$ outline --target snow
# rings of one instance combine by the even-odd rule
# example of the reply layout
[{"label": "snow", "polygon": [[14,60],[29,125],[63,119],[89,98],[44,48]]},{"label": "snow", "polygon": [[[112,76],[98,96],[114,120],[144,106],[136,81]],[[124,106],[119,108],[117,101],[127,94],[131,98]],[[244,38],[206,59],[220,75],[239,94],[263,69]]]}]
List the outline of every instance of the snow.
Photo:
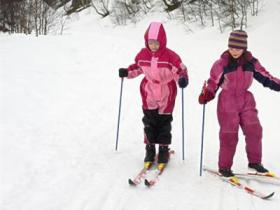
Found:
[{"label": "snow", "polygon": [[[0,34],[1,104],[0,128],[1,136],[1,180],[0,209],[7,210],[111,210],[155,210],[207,209],[212,210],[222,209],[232,210],[239,209],[276,210],[280,203],[279,196],[280,192],[279,185],[269,185],[254,181],[247,182],[253,187],[265,192],[276,192],[275,196],[269,201],[263,201],[218,181],[210,175],[199,176],[200,146],[201,138],[202,106],[196,102],[204,80],[208,78],[211,65],[226,47],[229,30],[222,34],[215,28],[196,29],[191,32],[187,31],[184,26],[163,16],[153,16],[145,18],[137,24],[115,27],[107,19],[101,20],[89,12],[84,12],[73,21],[63,36],[42,36],[37,38],[33,36]],[[185,161],[182,161],[181,122],[181,93],[179,89],[174,114],[172,147],[176,152],[167,169],[160,179],[160,183],[152,189],[148,189],[142,185],[136,189],[128,186],[127,179],[134,176],[142,165],[144,154],[142,115],[139,85],[142,77],[124,81],[119,142],[118,151],[114,151],[116,135],[120,82],[117,69],[132,64],[135,55],[143,45],[143,34],[150,21],[156,18],[164,23],[168,38],[168,47],[177,52],[189,69],[190,85],[184,90],[185,102]],[[247,30],[249,37],[249,48],[273,76],[280,77],[278,59],[280,55],[279,45],[280,29],[278,28],[280,17],[280,0],[264,2],[262,13],[252,19]],[[279,92],[274,92],[264,88],[255,81],[251,89],[255,96],[263,129],[263,164],[275,173],[280,174],[279,161],[280,160],[278,127],[280,123]],[[216,100],[206,105],[204,164],[213,168],[217,168],[218,142],[218,125],[216,115]],[[245,171],[247,167],[244,138],[240,130],[240,139],[234,161],[233,171]]]}]

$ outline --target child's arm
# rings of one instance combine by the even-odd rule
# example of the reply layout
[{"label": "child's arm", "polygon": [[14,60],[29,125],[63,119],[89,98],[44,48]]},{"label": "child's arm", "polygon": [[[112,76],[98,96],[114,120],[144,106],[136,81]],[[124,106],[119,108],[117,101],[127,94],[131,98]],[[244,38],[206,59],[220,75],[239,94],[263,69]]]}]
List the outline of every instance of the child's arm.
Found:
[{"label": "child's arm", "polygon": [[215,98],[215,96],[216,92],[223,81],[223,67],[222,62],[221,60],[217,60],[213,65],[210,72],[210,78],[204,83],[201,94],[199,96],[198,100],[200,104],[205,104]]},{"label": "child's arm", "polygon": [[187,81],[188,79],[188,72],[186,67],[183,63],[180,57],[174,52],[170,50],[170,58],[172,59],[170,59],[173,66],[172,67],[172,71],[174,75],[174,79],[177,81],[180,79],[178,78],[184,77]]},{"label": "child's arm", "polygon": [[143,71],[139,65],[138,66],[138,62],[140,58],[143,53],[143,50],[141,50],[137,55],[135,58],[135,63],[130,65],[128,68],[128,74],[127,78],[130,79],[130,78],[134,78],[143,73]]},{"label": "child's arm", "polygon": [[219,87],[223,81],[223,67],[222,60],[217,60],[213,65],[210,72],[210,77],[207,81],[207,83],[206,87],[209,91],[215,95]]},{"label": "child's arm", "polygon": [[254,78],[259,82],[265,87],[269,87],[271,89],[276,91],[280,91],[280,81],[279,79],[274,77],[267,71],[266,70],[260,63],[257,59],[254,59],[253,63],[254,67]]}]

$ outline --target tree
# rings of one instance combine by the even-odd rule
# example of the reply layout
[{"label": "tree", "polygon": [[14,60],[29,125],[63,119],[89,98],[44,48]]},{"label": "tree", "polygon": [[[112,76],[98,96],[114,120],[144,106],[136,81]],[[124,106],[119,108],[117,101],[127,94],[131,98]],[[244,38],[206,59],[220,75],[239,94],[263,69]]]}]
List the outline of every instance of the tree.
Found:
[{"label": "tree", "polygon": [[175,0],[162,0],[165,5],[167,8],[165,10],[168,12],[170,12],[180,7],[182,2],[183,1]]},{"label": "tree", "polygon": [[103,17],[103,18],[109,15],[110,14],[109,9],[109,0],[92,0],[91,2],[92,6],[95,10],[97,14]]},{"label": "tree", "polygon": [[[57,23],[61,25],[61,15],[57,14],[56,10],[63,6],[66,12],[66,16],[70,15],[74,12],[78,12],[91,6],[97,14],[104,18],[109,16],[114,23],[119,24],[126,24],[128,21],[133,22],[137,22],[154,8],[167,12],[170,18],[180,19],[183,23],[198,22],[204,27],[210,24],[214,27],[217,22],[221,32],[228,27],[232,29],[238,28],[242,29],[247,26],[248,16],[250,9],[253,16],[258,14],[259,4],[259,0],[0,0],[0,31],[12,33],[29,33],[34,32],[37,36],[41,34],[47,34],[50,30]],[[62,18],[64,21],[67,18]]]},{"label": "tree", "polygon": [[43,0],[46,4],[54,9],[57,9],[63,6],[70,1],[72,0]]}]

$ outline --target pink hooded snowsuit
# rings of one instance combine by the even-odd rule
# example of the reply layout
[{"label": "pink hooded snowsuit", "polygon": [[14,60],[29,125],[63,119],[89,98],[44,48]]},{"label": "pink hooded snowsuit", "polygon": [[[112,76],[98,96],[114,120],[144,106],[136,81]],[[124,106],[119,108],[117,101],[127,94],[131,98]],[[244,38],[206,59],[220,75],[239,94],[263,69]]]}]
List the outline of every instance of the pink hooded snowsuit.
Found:
[{"label": "pink hooded snowsuit", "polygon": [[220,140],[219,163],[218,161],[219,168],[231,168],[238,140],[238,135],[239,125],[240,125],[245,136],[247,156],[249,163],[261,163],[262,159],[262,145],[261,141],[262,137],[262,129],[257,114],[256,104],[253,95],[248,90],[254,78],[264,86],[276,91],[280,91],[280,80],[270,75],[255,57],[254,58],[250,52],[245,52],[246,59],[243,57],[231,63],[229,61],[230,53],[227,51],[222,54],[220,59],[215,62],[212,67],[209,80],[207,82],[207,88],[214,94],[220,86],[223,89],[219,95],[217,109],[218,120],[220,125],[220,132],[219,134]]},{"label": "pink hooded snowsuit", "polygon": [[[145,75],[140,85],[140,89],[142,100],[142,106],[144,114],[143,120],[145,136],[144,142],[148,144],[159,144],[166,145],[171,144],[171,129],[172,113],[174,108],[177,91],[176,82],[181,76],[188,80],[187,70],[180,58],[176,53],[166,47],[167,40],[164,28],[162,24],[157,22],[152,22],[144,35],[146,47],[142,49],[137,55],[135,59],[135,63],[128,67],[128,78],[133,78],[141,74]],[[148,40],[157,40],[160,44],[159,48],[156,52],[152,52],[149,48],[148,44]]]},{"label": "pink hooded snowsuit", "polygon": [[[144,36],[146,48],[141,49],[141,50],[137,55],[135,59],[135,63],[128,67],[128,78],[133,78],[143,73],[145,76],[141,83],[140,88],[142,98],[143,108],[145,110],[151,110],[158,109],[159,114],[171,114],[173,110],[175,102],[175,98],[177,93],[176,81],[182,76],[188,78],[187,74],[187,70],[180,58],[176,53],[166,47],[167,40],[164,28],[162,24],[158,22],[152,22],[148,28]],[[148,44],[148,40],[156,40],[160,43],[160,47],[158,51],[154,53],[149,50]]]}]

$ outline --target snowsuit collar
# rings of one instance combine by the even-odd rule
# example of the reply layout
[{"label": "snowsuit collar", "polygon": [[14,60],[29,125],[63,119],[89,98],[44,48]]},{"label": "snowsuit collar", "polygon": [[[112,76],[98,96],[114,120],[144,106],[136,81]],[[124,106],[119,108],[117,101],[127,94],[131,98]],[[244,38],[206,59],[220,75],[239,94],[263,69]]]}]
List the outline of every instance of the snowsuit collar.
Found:
[{"label": "snowsuit collar", "polygon": [[[230,54],[228,50],[227,50],[222,53],[221,58],[223,61],[223,62],[225,65],[234,64],[237,66],[241,66],[243,65],[249,61],[251,61],[253,58],[253,56],[251,52],[249,51],[245,51],[243,55],[237,59],[234,59]],[[229,61],[231,60],[232,62]]]}]

